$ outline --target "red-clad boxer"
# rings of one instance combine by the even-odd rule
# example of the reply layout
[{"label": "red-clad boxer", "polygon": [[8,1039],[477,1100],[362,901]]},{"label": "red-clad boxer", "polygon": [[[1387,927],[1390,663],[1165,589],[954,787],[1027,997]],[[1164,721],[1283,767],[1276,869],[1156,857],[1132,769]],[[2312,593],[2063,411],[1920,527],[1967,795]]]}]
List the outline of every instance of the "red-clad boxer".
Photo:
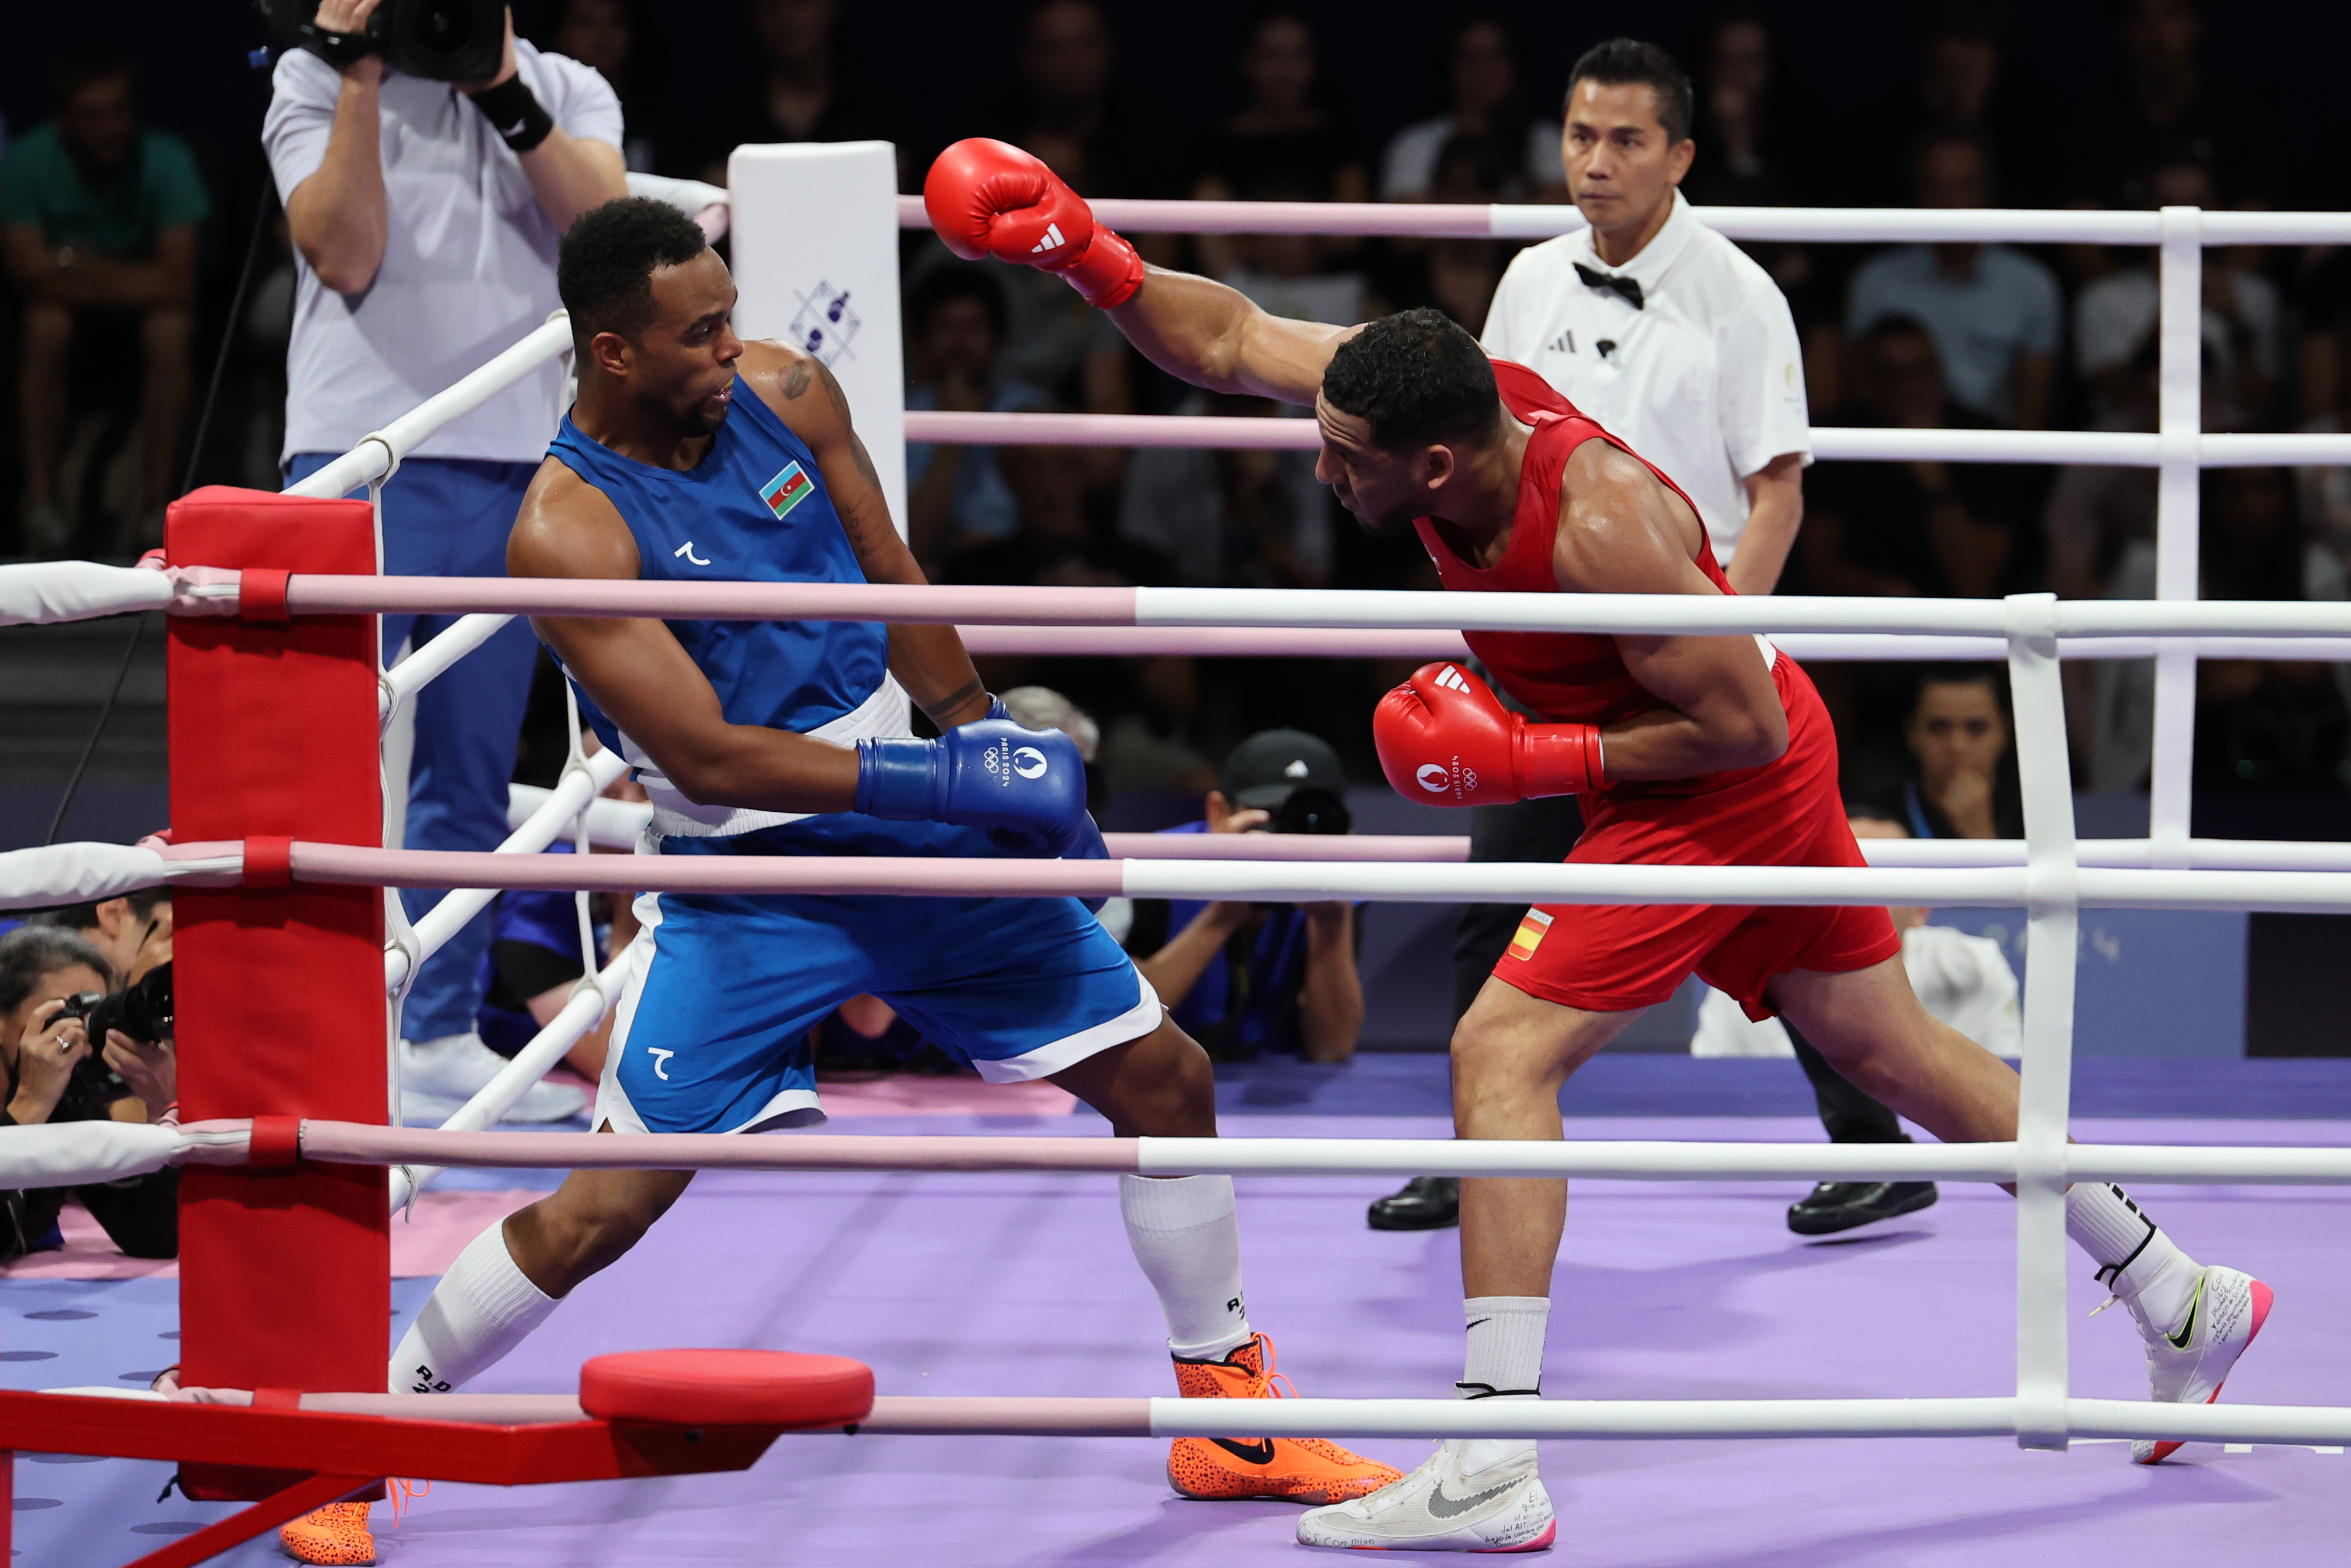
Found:
[{"label": "red-clad boxer", "polygon": [[[931,221],[953,250],[1059,271],[1159,366],[1198,386],[1314,406],[1324,443],[1317,472],[1369,533],[1417,529],[1447,587],[1459,591],[1728,594],[1696,512],[1677,486],[1520,366],[1489,361],[1469,334],[1426,309],[1347,329],[1275,318],[1210,280],[1150,267],[1038,160],[999,142],[967,140],[943,152],[925,184]],[[1503,709],[1480,680],[1455,664],[1429,665],[1380,702],[1374,727],[1387,778],[1407,798],[1459,806],[1563,793],[1585,794],[1588,826],[1571,860],[1583,863],[1862,865],[1838,797],[1835,737],[1802,669],[1756,637],[1469,633],[1470,646],[1535,721]],[[1558,1092],[1566,1076],[1694,970],[1761,1016],[1782,1011],[1855,1083],[1947,1142],[2008,1141],[2017,1133],[2017,1078],[2009,1067],[1926,1012],[1911,992],[1883,909],[1558,905],[1534,909],[1452,1040],[1457,1132],[1465,1138],[1561,1138]],[[2083,1185],[2068,1193],[2068,1228],[2141,1329],[2157,1400],[2208,1402],[2267,1315],[2271,1291],[2239,1270],[2199,1267],[2116,1188]],[[1414,1473],[1365,1498],[1310,1511],[1298,1525],[1305,1544],[1444,1550],[1532,1550],[1553,1539],[1553,1516],[1530,1440],[1452,1439]],[[1462,1215],[1468,1398],[1536,1398],[1566,1184],[1558,1180],[1493,1179],[1464,1183]],[[2151,1463],[2179,1445],[2141,1443],[2136,1457]]]}]

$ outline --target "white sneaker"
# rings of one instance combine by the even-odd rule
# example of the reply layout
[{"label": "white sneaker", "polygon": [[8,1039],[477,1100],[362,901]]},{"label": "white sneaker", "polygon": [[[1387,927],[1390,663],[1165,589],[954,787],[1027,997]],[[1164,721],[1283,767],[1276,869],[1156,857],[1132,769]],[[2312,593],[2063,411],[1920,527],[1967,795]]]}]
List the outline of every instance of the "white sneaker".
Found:
[{"label": "white sneaker", "polygon": [[[2215,1402],[2231,1368],[2262,1327],[2274,1300],[2271,1287],[2236,1270],[2215,1266],[2203,1269],[2184,1318],[2174,1332],[2147,1332],[2146,1344],[2152,1400],[2158,1402],[2208,1404]],[[2183,1446],[2179,1441],[2141,1439],[2133,1444],[2133,1461],[2152,1466]]]},{"label": "white sneaker", "polygon": [[1439,1442],[1430,1458],[1407,1475],[1364,1497],[1309,1511],[1298,1520],[1297,1541],[1303,1545],[1357,1549],[1497,1552],[1532,1552],[1550,1548],[1555,1537],[1555,1517],[1531,1448],[1479,1471],[1464,1473],[1460,1465],[1468,1444],[1458,1439]]},{"label": "white sneaker", "polygon": [[[468,1033],[401,1043],[401,1080],[403,1120],[413,1124],[444,1102],[448,1107],[438,1119],[443,1120],[490,1082],[507,1061],[483,1043],[476,1033]],[[583,1113],[588,1105],[589,1094],[578,1086],[541,1081],[529,1088],[502,1120],[532,1123],[564,1121]]]}]

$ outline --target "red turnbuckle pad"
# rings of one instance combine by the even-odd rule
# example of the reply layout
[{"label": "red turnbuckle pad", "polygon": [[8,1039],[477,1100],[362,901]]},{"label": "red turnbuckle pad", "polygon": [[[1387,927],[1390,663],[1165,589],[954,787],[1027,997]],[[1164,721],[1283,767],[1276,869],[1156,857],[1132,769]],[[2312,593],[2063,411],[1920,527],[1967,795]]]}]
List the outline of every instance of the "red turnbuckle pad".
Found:
[{"label": "red turnbuckle pad", "polygon": [[291,863],[291,838],[283,836],[259,836],[244,839],[242,886],[246,893],[283,890],[291,887],[293,881]]},{"label": "red turnbuckle pad", "polygon": [[300,1118],[288,1115],[260,1115],[253,1118],[247,1168],[254,1173],[291,1170],[300,1163]]},{"label": "red turnbuckle pad", "polygon": [[845,1357],[745,1349],[672,1349],[604,1354],[589,1360],[581,1368],[579,1400],[587,1415],[600,1419],[688,1427],[824,1427],[854,1425],[871,1413],[874,1397],[873,1374],[865,1364]]},{"label": "red turnbuckle pad", "polygon": [[289,571],[282,569],[245,568],[239,576],[238,618],[247,623],[279,626],[291,624],[287,601]]}]

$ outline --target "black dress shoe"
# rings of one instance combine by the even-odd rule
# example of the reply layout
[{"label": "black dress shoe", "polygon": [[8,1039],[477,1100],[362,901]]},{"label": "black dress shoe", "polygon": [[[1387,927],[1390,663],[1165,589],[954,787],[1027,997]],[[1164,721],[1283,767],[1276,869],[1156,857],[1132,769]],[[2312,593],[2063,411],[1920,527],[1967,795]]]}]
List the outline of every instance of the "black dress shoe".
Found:
[{"label": "black dress shoe", "polygon": [[1450,1228],[1458,1224],[1460,1186],[1458,1177],[1412,1177],[1402,1189],[1371,1203],[1367,1219],[1371,1228],[1388,1230],[1421,1230]]},{"label": "black dress shoe", "polygon": [[1830,1235],[1922,1209],[1936,1203],[1938,1192],[1932,1182],[1823,1182],[1787,1212],[1790,1230],[1803,1236]]}]

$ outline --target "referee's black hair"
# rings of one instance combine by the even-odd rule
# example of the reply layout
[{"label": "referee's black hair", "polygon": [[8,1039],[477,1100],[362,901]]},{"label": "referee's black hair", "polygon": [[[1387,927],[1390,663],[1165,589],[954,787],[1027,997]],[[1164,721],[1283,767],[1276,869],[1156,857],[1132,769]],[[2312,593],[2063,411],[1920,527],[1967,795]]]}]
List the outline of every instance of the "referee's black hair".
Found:
[{"label": "referee's black hair", "polygon": [[598,333],[611,330],[633,341],[653,319],[653,308],[649,277],[656,268],[689,262],[709,247],[705,235],[695,221],[674,206],[648,198],[630,197],[611,201],[582,214],[561,238],[556,276],[559,297],[569,316],[574,340],[582,350]]},{"label": "referee's black hair", "polygon": [[1484,446],[1499,432],[1501,405],[1491,363],[1475,339],[1439,310],[1422,307],[1379,319],[1337,348],[1323,377],[1322,396],[1338,411],[1366,419],[1374,446],[1389,453],[1452,442]]},{"label": "referee's black hair", "polygon": [[1572,98],[1576,83],[1587,78],[1604,86],[1647,84],[1654,90],[1657,118],[1671,145],[1689,139],[1694,120],[1694,93],[1689,78],[1668,52],[1652,43],[1620,37],[1596,44],[1579,57],[1572,70],[1568,91]]}]

